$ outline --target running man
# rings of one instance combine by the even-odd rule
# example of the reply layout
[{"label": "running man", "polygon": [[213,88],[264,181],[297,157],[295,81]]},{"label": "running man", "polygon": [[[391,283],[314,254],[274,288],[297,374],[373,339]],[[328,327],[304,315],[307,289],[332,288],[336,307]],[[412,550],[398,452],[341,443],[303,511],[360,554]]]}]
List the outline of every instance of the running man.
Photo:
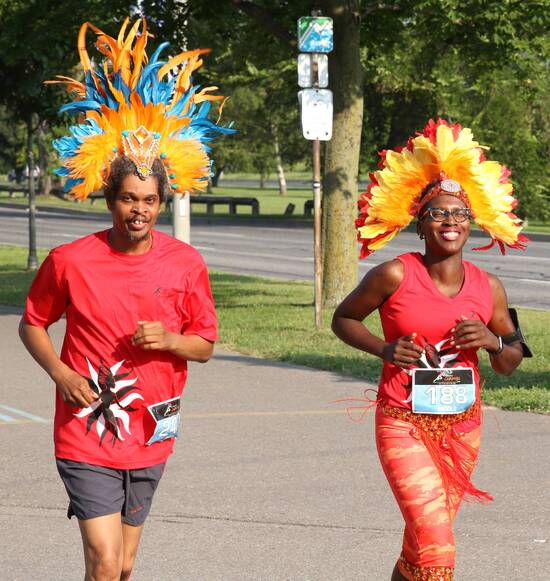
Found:
[{"label": "running man", "polygon": [[[217,320],[206,267],[201,255],[192,247],[153,229],[166,193],[205,189],[210,169],[206,143],[217,133],[233,132],[208,120],[210,101],[221,98],[209,94],[209,87],[197,93],[189,75],[201,64],[200,50],[181,54],[164,63],[159,60],[159,50],[147,61],[145,21],[138,21],[127,34],[125,22],[117,41],[92,26],[98,37],[97,45],[107,57],[107,66],[95,68],[84,47],[79,46],[86,84],[64,78],[71,92],[76,91],[77,99],[63,108],[81,114],[85,121],[71,128],[71,135],[54,142],[64,164],[57,172],[67,178],[67,188],[76,198],[85,199],[92,190],[103,188],[113,227],[53,249],[39,270],[30,290],[20,328],[20,337],[30,353],[52,379],[57,387],[54,438],[57,467],[69,497],[68,517],[77,516],[83,541],[86,580],[129,580],[143,529],[155,491],[178,432],[180,399],[187,377],[187,361],[205,362],[211,357],[217,336]],[[65,314],[66,330],[61,355],[57,354],[46,330]],[[84,44],[86,23],[78,36]],[[167,77],[179,65],[179,74]]]}]

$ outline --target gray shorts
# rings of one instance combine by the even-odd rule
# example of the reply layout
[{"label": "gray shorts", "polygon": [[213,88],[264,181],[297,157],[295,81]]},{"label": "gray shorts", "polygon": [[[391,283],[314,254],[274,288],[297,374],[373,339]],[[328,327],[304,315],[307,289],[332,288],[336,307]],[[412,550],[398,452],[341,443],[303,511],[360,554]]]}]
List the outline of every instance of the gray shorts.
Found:
[{"label": "gray shorts", "polygon": [[80,521],[116,513],[121,513],[123,523],[134,526],[140,526],[145,522],[151,507],[153,496],[164,470],[165,463],[141,469],[121,470],[56,458],[57,468],[69,496],[68,519],[75,515]]}]

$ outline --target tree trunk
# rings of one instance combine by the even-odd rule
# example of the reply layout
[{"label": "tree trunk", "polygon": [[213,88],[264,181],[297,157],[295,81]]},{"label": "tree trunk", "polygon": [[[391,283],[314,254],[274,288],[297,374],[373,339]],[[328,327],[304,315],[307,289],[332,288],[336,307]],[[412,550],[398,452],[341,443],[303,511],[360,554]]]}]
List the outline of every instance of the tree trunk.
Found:
[{"label": "tree trunk", "polygon": [[285,196],[287,195],[287,186],[280,151],[280,147],[278,135],[278,131],[276,125],[272,123],[271,126],[271,130],[273,141],[275,157],[277,172],[279,188],[280,195]]},{"label": "tree trunk", "polygon": [[320,4],[324,15],[332,17],[334,22],[334,50],[329,56],[329,86],[333,91],[334,114],[332,140],[326,143],[323,189],[323,297],[325,306],[333,306],[339,303],[357,283],[358,265],[358,254],[354,221],[357,215],[358,172],[363,112],[363,92],[360,56],[360,2],[356,0],[322,0]]},{"label": "tree trunk", "polygon": [[224,168],[226,166],[222,165],[220,166],[216,165],[214,173],[211,179],[212,185],[212,187],[218,187],[219,183],[219,181],[221,178],[223,174]]},{"label": "tree trunk", "polygon": [[49,160],[49,154],[45,140],[45,135],[47,127],[47,121],[42,119],[38,123],[37,133],[38,155],[38,164],[40,171],[38,185],[38,190],[40,194],[49,195],[51,190],[51,177],[48,172]]},{"label": "tree trunk", "polygon": [[36,250],[36,213],[35,190],[34,170],[35,166],[33,146],[33,114],[29,113],[27,119],[27,154],[28,180],[28,197],[29,219],[29,252],[28,256],[27,269],[31,271],[37,270],[38,266],[38,262]]},{"label": "tree trunk", "polygon": [[263,172],[261,173],[260,174],[259,187],[262,189],[266,188],[265,187],[266,176]]}]

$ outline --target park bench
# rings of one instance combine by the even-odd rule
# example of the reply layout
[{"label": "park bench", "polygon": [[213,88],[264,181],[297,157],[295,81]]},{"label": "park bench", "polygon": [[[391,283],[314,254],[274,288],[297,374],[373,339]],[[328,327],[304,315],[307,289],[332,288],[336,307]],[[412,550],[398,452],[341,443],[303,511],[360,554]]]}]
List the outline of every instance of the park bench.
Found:
[{"label": "park bench", "polygon": [[[205,195],[193,196],[190,197],[191,204],[205,204],[207,214],[210,215],[214,214],[215,205],[228,205],[230,214],[237,214],[237,206],[250,206],[253,215],[259,215],[259,202],[257,198],[242,197],[224,196]],[[171,208],[172,201],[169,197],[166,203],[167,209]]]},{"label": "park bench", "polygon": [[28,196],[28,189],[27,187],[20,184],[13,185],[9,184],[5,185],[1,185],[0,187],[0,191],[8,192],[9,193],[9,197],[12,198],[16,192],[20,192],[24,194],[24,196]]},{"label": "park bench", "polygon": [[[252,215],[259,215],[259,202],[257,198],[225,196],[202,195],[196,196],[191,195],[190,199],[192,204],[205,204],[206,208],[207,214],[212,215],[216,205],[228,205],[230,214],[237,214],[237,206],[250,206],[252,210]],[[92,206],[98,198],[103,198],[103,192],[100,190],[90,193],[89,198]],[[171,211],[172,199],[169,195],[166,201],[166,209]]]},{"label": "park bench", "polygon": [[97,199],[103,199],[104,197],[103,190],[96,190],[98,191],[94,191],[89,194],[88,198],[90,201],[91,205],[94,205]]},{"label": "park bench", "polygon": [[250,206],[253,215],[259,215],[259,201],[255,198],[248,197],[214,196],[208,195],[206,196],[191,196],[190,200],[192,204],[206,204],[206,208],[207,214],[213,214],[215,206],[219,204],[228,205],[230,214],[237,214],[237,206]]},{"label": "park bench", "polygon": [[314,208],[314,200],[310,199],[311,200],[306,200],[304,204],[304,218],[308,218],[312,217]]}]

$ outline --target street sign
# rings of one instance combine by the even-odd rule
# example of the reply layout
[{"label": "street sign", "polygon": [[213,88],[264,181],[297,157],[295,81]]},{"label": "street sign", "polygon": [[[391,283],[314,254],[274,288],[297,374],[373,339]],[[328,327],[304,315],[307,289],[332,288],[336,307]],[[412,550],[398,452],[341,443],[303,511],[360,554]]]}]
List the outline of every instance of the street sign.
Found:
[{"label": "street sign", "polygon": [[328,53],[332,51],[333,47],[333,22],[331,18],[327,17],[300,17],[298,21],[298,46],[300,52],[309,52]]},{"label": "street sign", "polygon": [[332,135],[333,104],[332,91],[325,89],[304,89],[297,94],[301,105],[301,112],[302,128],[304,137],[309,140],[316,140],[327,141],[331,139]]},{"label": "street sign", "polygon": [[[302,53],[298,55],[298,83],[301,88],[310,88],[314,86],[314,81],[317,80],[318,85],[320,88],[324,88],[328,87],[328,56],[325,54],[318,54]],[[317,79],[314,79],[314,60],[317,60]]]}]

